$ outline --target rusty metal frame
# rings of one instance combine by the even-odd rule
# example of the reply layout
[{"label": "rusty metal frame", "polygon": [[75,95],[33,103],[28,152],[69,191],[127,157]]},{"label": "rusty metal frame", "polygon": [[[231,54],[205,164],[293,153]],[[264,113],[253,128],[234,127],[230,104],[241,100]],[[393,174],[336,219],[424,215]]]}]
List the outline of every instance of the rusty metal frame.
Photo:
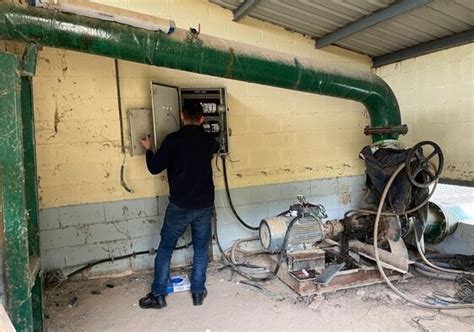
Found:
[{"label": "rusty metal frame", "polygon": [[[328,286],[319,285],[314,282],[314,276],[310,276],[305,279],[297,279],[288,269],[287,263],[283,263],[279,269],[278,276],[281,280],[298,294],[301,296],[305,296],[317,294],[322,294],[342,290],[382,283],[385,281],[381,278],[379,271],[376,267],[362,266],[360,268],[342,271],[337,273]],[[411,277],[411,274],[403,274],[390,270],[384,270],[391,281],[400,281]]]}]

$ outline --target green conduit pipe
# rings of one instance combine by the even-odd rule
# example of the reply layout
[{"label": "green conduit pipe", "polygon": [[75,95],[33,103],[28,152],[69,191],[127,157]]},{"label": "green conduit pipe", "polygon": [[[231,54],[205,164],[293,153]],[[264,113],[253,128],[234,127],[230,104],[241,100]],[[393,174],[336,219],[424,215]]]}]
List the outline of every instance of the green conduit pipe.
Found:
[{"label": "green conduit pipe", "polygon": [[[178,29],[170,35],[141,29],[121,24],[43,9],[0,4],[0,38],[32,43],[82,52],[163,67],[277,87],[353,100],[362,103],[368,110],[372,128],[396,127],[400,129],[401,121],[399,107],[393,91],[381,78],[371,73],[327,64],[304,58],[297,58],[284,54],[204,35],[195,36],[184,30]],[[399,132],[372,133],[374,142],[386,139],[398,139]]]}]

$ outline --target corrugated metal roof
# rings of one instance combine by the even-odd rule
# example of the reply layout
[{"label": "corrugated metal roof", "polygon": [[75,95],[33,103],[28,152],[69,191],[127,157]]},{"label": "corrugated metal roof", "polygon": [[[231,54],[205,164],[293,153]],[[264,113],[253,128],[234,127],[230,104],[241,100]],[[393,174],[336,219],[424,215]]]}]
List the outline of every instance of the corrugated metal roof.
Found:
[{"label": "corrugated metal roof", "polygon": [[[474,0],[435,0],[427,4],[356,33],[337,42],[336,45],[364,54],[372,56],[378,56],[387,54],[436,39],[472,29],[474,25]],[[315,38],[321,37],[375,12],[394,4],[396,0],[320,0],[316,1],[308,0],[262,0],[248,15],[248,16],[266,21]],[[240,0],[210,0],[210,2],[216,4],[233,11],[244,1]]]}]

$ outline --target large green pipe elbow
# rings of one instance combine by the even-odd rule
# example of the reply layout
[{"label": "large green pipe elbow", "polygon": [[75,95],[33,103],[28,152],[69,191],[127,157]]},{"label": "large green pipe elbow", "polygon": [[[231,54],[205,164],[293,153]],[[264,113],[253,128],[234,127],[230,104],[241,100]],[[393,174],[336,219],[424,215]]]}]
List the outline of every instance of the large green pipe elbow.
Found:
[{"label": "large green pipe elbow", "polygon": [[398,103],[390,87],[380,78],[372,73],[320,63],[313,60],[299,58],[213,37],[200,35],[196,37],[189,32],[179,29],[170,35],[141,29],[121,24],[43,9],[18,7],[0,3],[0,38],[36,43],[41,45],[67,49],[109,57],[203,74],[330,96],[361,102],[368,110],[370,117],[374,142],[386,139],[398,139],[401,121]]}]

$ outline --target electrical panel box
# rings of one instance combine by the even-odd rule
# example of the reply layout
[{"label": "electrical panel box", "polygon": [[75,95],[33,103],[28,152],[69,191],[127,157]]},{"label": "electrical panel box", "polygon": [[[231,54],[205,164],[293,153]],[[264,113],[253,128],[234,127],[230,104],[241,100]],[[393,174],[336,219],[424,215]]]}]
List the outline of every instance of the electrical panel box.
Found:
[{"label": "electrical panel box", "polygon": [[130,143],[130,154],[133,156],[142,154],[146,153],[140,142],[140,139],[152,134],[153,130],[152,117],[152,111],[148,109],[131,109],[133,110],[128,110],[127,115],[129,129]]},{"label": "electrical panel box", "polygon": [[179,112],[194,103],[198,103],[203,107],[204,117],[203,129],[214,137],[219,144],[219,154],[224,155],[228,153],[228,144],[227,105],[227,98],[225,88],[179,88],[162,85],[156,82],[152,82],[153,125],[155,142],[158,147],[166,135],[179,129],[182,125],[180,118]]},{"label": "electrical panel box", "polygon": [[158,148],[166,136],[170,133],[179,130],[181,124],[180,117],[179,90],[175,87],[152,83],[151,89],[152,97],[152,101],[153,135],[156,149]]}]

